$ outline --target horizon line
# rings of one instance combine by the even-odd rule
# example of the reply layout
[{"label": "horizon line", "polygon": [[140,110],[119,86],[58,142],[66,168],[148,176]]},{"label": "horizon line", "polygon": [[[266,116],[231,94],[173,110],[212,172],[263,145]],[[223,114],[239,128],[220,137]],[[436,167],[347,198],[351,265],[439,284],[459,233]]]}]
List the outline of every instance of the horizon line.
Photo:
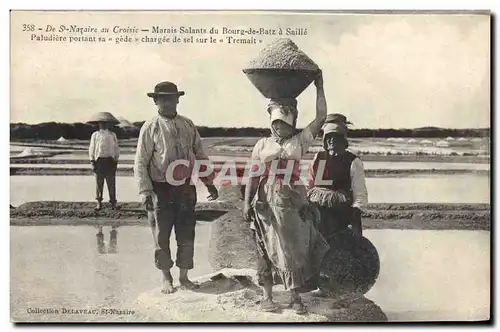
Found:
[{"label": "horizon line", "polygon": [[[463,128],[455,127],[441,127],[429,125],[430,126],[412,127],[405,127],[395,128],[383,127],[361,128],[350,128],[349,131],[364,130],[375,130],[379,129],[390,130],[403,130],[426,129],[434,129],[457,130],[483,130],[487,129],[491,130],[491,126],[485,127],[461,127]],[[269,130],[269,127],[262,127],[250,126],[246,127],[228,126],[211,126],[201,125],[195,124],[196,127],[201,127],[217,129],[256,129]],[[34,123],[18,122],[10,122],[10,125],[20,124],[25,125],[33,126],[51,123],[60,124],[66,124],[70,125],[75,124],[90,124],[86,122],[64,122],[51,121],[47,122]],[[132,124],[136,122],[144,122],[147,120],[135,121],[130,121],[126,120]],[[297,127],[297,129],[303,129],[301,126],[301,128]]]}]

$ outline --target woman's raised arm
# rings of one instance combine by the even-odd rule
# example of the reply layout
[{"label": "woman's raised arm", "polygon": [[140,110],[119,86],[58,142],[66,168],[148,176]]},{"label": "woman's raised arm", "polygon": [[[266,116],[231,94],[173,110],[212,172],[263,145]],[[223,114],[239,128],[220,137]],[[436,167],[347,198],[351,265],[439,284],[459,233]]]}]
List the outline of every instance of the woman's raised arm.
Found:
[{"label": "woman's raised arm", "polygon": [[323,86],[323,82],[322,71],[320,70],[314,82],[316,86],[317,90],[316,109],[316,117],[307,127],[313,136],[316,136],[320,131],[326,119],[327,113],[327,106],[326,99]]}]

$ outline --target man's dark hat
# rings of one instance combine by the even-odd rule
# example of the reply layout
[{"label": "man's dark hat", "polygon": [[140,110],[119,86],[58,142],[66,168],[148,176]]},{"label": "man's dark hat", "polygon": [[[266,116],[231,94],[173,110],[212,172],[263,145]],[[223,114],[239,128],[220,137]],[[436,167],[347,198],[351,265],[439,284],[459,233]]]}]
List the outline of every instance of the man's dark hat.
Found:
[{"label": "man's dark hat", "polygon": [[147,96],[154,98],[154,97],[163,96],[182,96],[186,93],[183,91],[178,91],[177,87],[174,83],[166,81],[157,84],[154,89],[154,92],[150,93],[147,93]]}]

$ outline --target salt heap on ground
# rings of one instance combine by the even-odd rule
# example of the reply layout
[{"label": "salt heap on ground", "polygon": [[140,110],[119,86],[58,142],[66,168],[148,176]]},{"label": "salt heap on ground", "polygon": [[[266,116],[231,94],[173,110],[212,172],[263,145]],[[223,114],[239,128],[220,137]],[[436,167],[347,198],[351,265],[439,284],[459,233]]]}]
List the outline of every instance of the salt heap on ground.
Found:
[{"label": "salt heap on ground", "polygon": [[68,142],[68,139],[64,138],[66,137],[61,136],[58,140],[57,138],[57,142],[62,143]]},{"label": "salt heap on ground", "polygon": [[34,156],[43,155],[43,153],[35,150],[33,149],[35,148],[29,147],[27,148],[17,155],[19,157]]},{"label": "salt heap on ground", "polygon": [[162,294],[159,288],[143,293],[138,298],[136,308],[155,321],[170,322],[301,322],[364,321],[387,321],[387,317],[377,305],[364,297],[349,302],[345,308],[332,308],[335,303],[333,299],[313,297],[311,293],[302,293],[302,299],[310,313],[306,315],[298,315],[291,309],[286,308],[290,298],[290,293],[284,290],[282,286],[275,286],[273,297],[282,309],[274,313],[263,312],[259,310],[259,302],[262,296],[262,290],[257,286],[256,271],[251,269],[224,269],[212,274],[201,277],[195,280],[201,285],[199,289],[194,291],[178,290],[171,294]]},{"label": "salt heap on ground", "polygon": [[437,147],[449,147],[449,143],[443,140],[439,141],[436,144]]},{"label": "salt heap on ground", "polygon": [[117,117],[117,119],[119,122],[118,127],[123,128],[128,128],[135,127],[131,122],[126,119],[122,117]]}]

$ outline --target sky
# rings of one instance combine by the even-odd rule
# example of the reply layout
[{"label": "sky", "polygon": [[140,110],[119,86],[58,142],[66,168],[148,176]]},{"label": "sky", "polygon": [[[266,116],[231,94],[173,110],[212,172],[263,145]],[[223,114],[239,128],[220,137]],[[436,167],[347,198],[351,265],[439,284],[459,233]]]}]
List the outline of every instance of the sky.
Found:
[{"label": "sky", "polygon": [[[354,128],[411,128],[429,126],[452,128],[490,127],[490,16],[474,14],[368,14],[223,12],[12,12],[11,17],[11,95],[10,122],[38,123],[45,122],[86,122],[93,113],[105,111],[133,122],[149,119],[156,114],[156,108],[146,93],[152,91],[156,83],[167,80],[175,83],[187,94],[180,99],[179,112],[193,120],[198,126],[249,127],[268,127],[269,118],[265,108],[268,102],[252,85],[242,71],[264,46],[280,36],[261,36],[262,44],[218,44],[76,43],[38,42],[29,40],[32,32],[21,31],[25,22],[39,27],[67,25],[91,26],[99,28],[116,26],[149,29],[153,26],[204,28],[226,28],[307,29],[307,35],[289,37],[322,69],[329,113],[344,113],[354,124]],[[315,88],[312,83],[298,98],[298,127],[306,126],[315,116]],[[181,39],[189,35],[176,33]]]}]

